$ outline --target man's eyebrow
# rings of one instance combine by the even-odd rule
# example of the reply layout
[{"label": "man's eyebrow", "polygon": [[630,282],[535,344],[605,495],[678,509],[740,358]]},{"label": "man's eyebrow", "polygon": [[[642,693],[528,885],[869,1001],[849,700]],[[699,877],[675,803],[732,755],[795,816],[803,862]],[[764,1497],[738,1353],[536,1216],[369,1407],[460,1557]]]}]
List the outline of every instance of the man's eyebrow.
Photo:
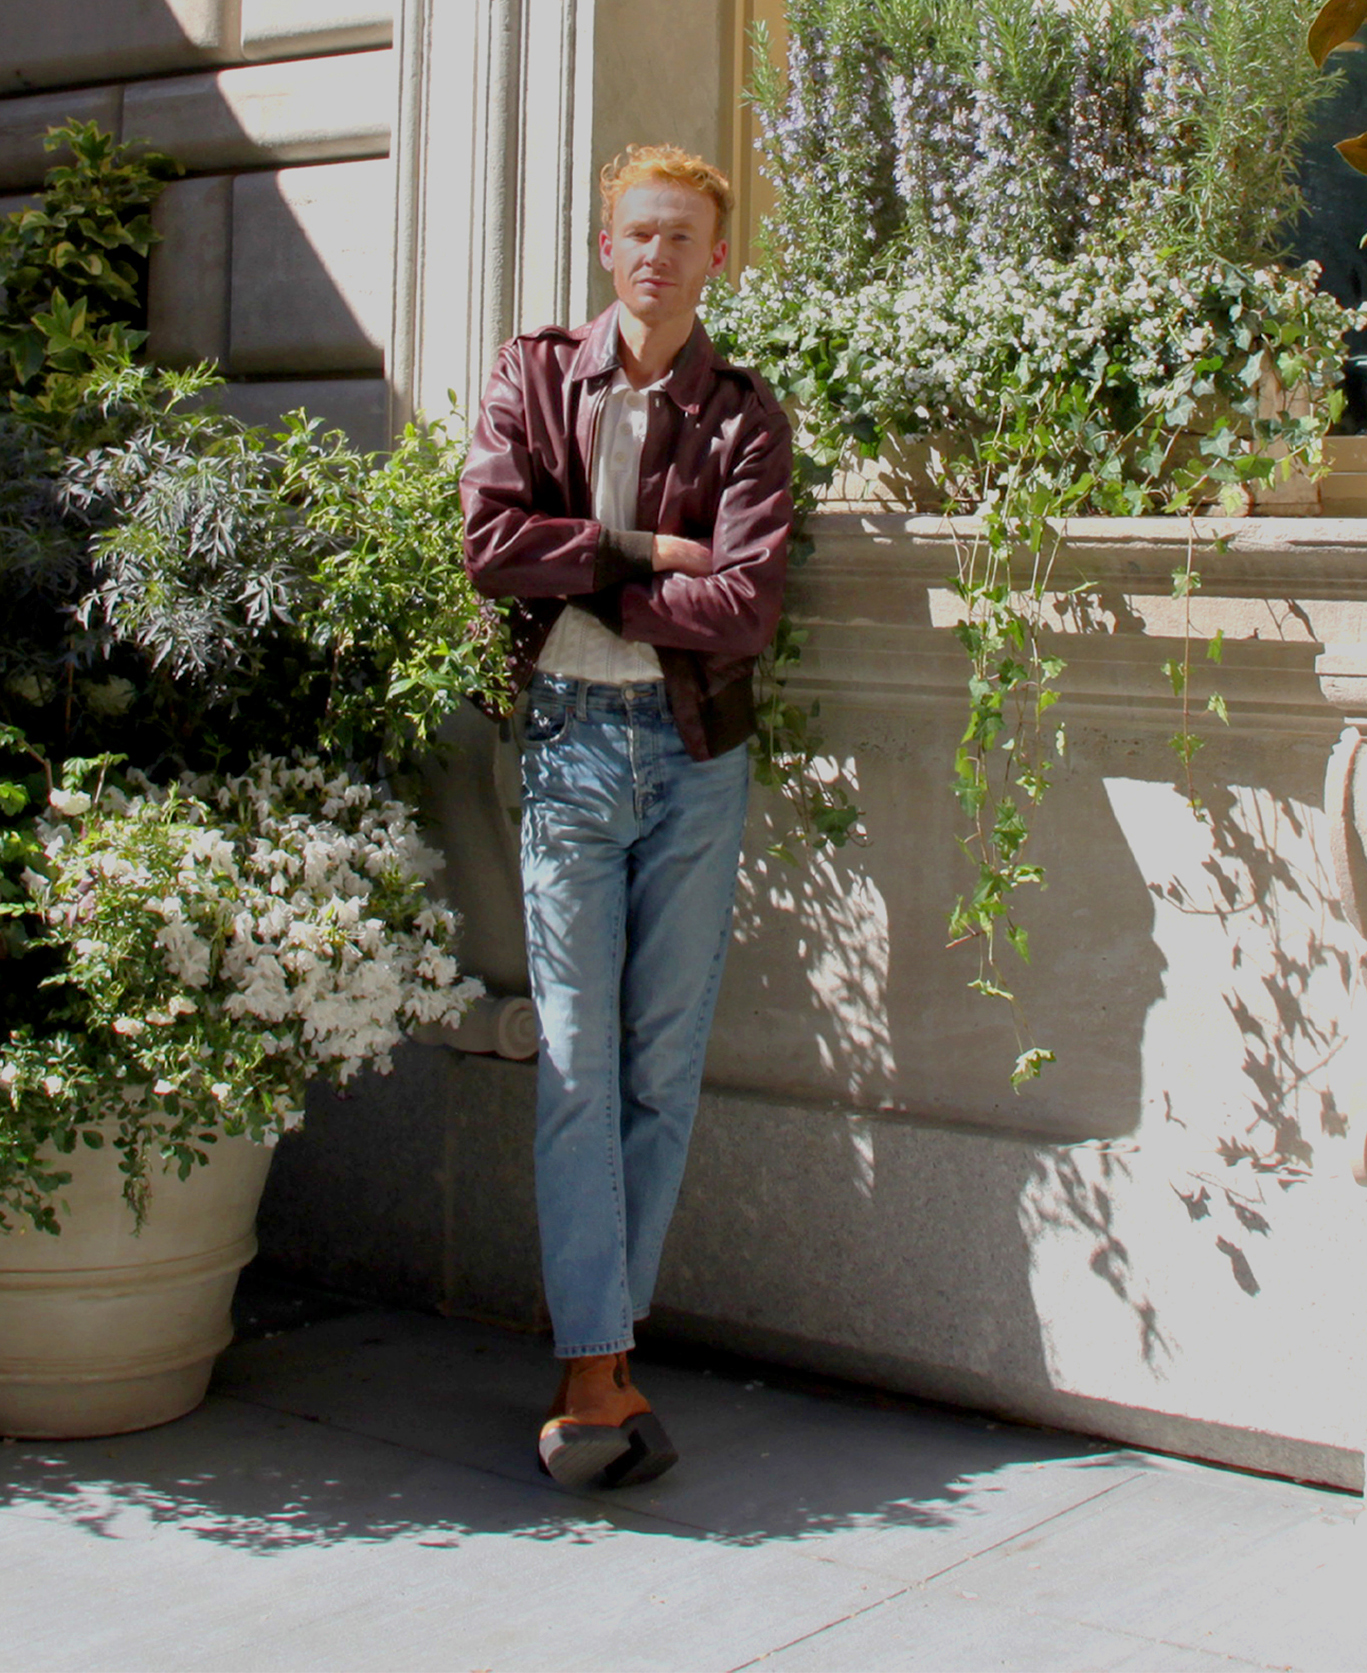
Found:
[{"label": "man's eyebrow", "polygon": [[694,230],[694,220],[690,217],[662,217],[639,216],[629,218],[624,224],[625,230],[634,231],[648,226],[653,227],[658,226],[666,230]]}]

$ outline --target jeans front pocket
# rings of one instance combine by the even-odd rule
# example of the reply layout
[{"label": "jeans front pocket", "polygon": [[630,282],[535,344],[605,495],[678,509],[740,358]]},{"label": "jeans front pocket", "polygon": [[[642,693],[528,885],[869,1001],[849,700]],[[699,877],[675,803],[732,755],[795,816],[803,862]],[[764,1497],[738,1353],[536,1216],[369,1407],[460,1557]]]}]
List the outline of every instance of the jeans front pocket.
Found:
[{"label": "jeans front pocket", "polygon": [[541,693],[533,692],[529,700],[522,728],[522,740],[525,745],[543,746],[557,742],[568,732],[572,714],[572,707],[563,697],[555,693]]}]

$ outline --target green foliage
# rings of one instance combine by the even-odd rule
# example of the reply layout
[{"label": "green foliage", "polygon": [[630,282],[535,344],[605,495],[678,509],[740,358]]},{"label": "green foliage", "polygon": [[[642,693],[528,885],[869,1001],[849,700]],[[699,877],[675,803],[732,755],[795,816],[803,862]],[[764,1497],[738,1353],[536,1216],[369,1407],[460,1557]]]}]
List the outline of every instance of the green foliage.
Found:
[{"label": "green foliage", "polygon": [[[792,842],[814,849],[840,847],[857,838],[861,813],[836,766],[823,757],[824,737],[819,729],[820,707],[818,700],[804,706],[789,690],[789,683],[800,668],[807,633],[784,614],[773,644],[761,659],[758,670],[757,733],[751,745],[755,782],[778,793],[789,815],[789,830],[776,837],[767,850],[773,857],[795,865]],[[789,558],[795,568],[805,562],[812,544],[805,528],[821,490],[830,480],[831,470],[800,446],[794,452],[794,522]]]},{"label": "green foliage", "polygon": [[222,1134],[276,1135],[301,1119],[306,1080],[319,1073],[343,1085],[364,1065],[384,1071],[405,1026],[457,1017],[473,993],[450,954],[457,921],[423,891],[434,857],[419,843],[411,810],[343,773],[330,776],[315,757],[289,763],[263,756],[241,776],[186,777],[161,790],[132,772],[116,784],[113,760],[69,762],[33,818],[36,852],[21,879],[37,941],[57,959],[64,1001],[60,1020],[12,1025],[0,1045],[0,1231],[26,1216],[44,1231],[58,1230],[52,1195],[62,1185],[60,1159],[80,1142],[99,1146],[109,1134],[125,1178],[125,1196],[140,1221],[154,1167],[171,1164],[184,1178]]},{"label": "green foliage", "polygon": [[[171,165],[130,155],[92,127],[55,134],[73,156],[50,174],[43,203],[0,222],[0,504],[0,978],[0,1212],[54,1231],[63,1157],[111,1121],[135,1207],[152,1160],[192,1166],[220,1131],[280,1129],[297,1115],[306,1074],[379,1064],[405,1024],[435,1018],[428,1003],[459,1006],[449,915],[421,898],[411,812],[375,788],[399,781],[454,704],[472,694],[494,709],[506,702],[502,621],[469,587],[460,558],[459,445],[439,426],[409,429],[390,455],[362,455],[297,413],[277,436],[246,427],[216,408],[222,380],[207,366],[176,373],[138,365],[143,264],[153,236],[145,210]],[[257,893],[261,920],[234,953],[250,891]],[[216,773],[193,789],[167,790],[183,769]],[[341,872],[306,898],[329,853]],[[264,958],[257,980],[232,988],[245,967]],[[297,989],[295,1010],[276,1014],[285,989]],[[187,965],[191,919],[203,933]]]},{"label": "green foliage", "polygon": [[818,728],[819,701],[804,707],[787,692],[788,680],[799,667],[807,633],[785,616],[781,621],[775,642],[761,664],[757,735],[752,744],[755,782],[783,796],[792,816],[792,837],[776,839],[767,850],[773,857],[797,863],[789,842],[794,839],[812,848],[841,847],[856,836],[861,813],[835,769],[822,764],[824,738]]},{"label": "green foliage", "polygon": [[321,749],[332,758],[392,769],[408,764],[463,695],[498,704],[506,688],[501,620],[468,585],[460,559],[459,447],[442,428],[410,428],[390,455],[363,455],[297,413],[277,437],[247,428],[210,405],[220,381],[205,368],[179,374],[119,361],[104,363],[73,387],[72,426],[88,433],[98,420],[107,440],[56,460],[18,416],[8,422],[31,472],[29,490],[0,524],[0,597],[10,596],[19,628],[0,648],[0,713],[59,758],[75,750],[115,749],[150,765],[237,764],[261,749]]},{"label": "green foliage", "polygon": [[1314,273],[1240,269],[1220,260],[1182,264],[1169,253],[1151,251],[959,269],[926,258],[844,291],[793,287],[772,272],[749,274],[738,292],[717,288],[708,298],[708,325],[723,351],[755,365],[798,414],[806,448],[829,467],[878,452],[888,439],[929,438],[937,444],[943,500],[958,511],[982,505],[1006,472],[1019,485],[1028,472],[1034,493],[1056,494],[1056,512],[1130,515],[1191,509],[1226,494],[1242,509],[1250,487],[1301,461],[1314,468],[1323,436],[1339,411],[1342,335],[1359,317],[1314,289]]},{"label": "green foliage", "polygon": [[319,437],[316,424],[295,413],[278,441],[282,493],[323,543],[314,560],[311,589],[298,612],[298,627],[329,670],[329,692],[322,737],[324,747],[343,756],[363,754],[379,739],[388,755],[404,759],[433,744],[437,729],[462,696],[507,709],[509,698],[501,614],[470,587],[460,558],[462,519],[458,483],[464,449],[442,424],[408,427],[387,456],[359,455],[336,433]]},{"label": "green foliage", "polygon": [[[760,113],[766,169],[777,191],[763,268],[708,301],[708,325],[724,353],[758,368],[798,418],[800,447],[828,472],[924,439],[934,508],[958,514],[958,637],[968,659],[969,710],[952,777],[973,879],[950,913],[950,940],[977,948],[976,991],[1012,1002],[1022,1043],[1012,1083],[1035,1077],[1052,1054],[1032,1041],[998,954],[1030,952],[1017,903],[1044,875],[1031,850],[1031,827],[1064,747],[1055,712],[1064,664],[1043,612],[1066,517],[1239,510],[1290,470],[1319,471],[1321,440],[1338,413],[1343,332],[1364,320],[1315,290],[1316,271],[1287,272],[1274,264],[1280,237],[1298,207],[1297,166],[1311,108],[1325,91],[1301,51],[1313,0],[1139,0],[1126,6],[1101,0],[806,0],[789,8],[787,66],[778,68],[760,31],[752,96]],[[1188,564],[1175,593],[1189,613],[1183,653],[1165,668],[1182,716],[1172,745],[1186,774],[1202,741],[1192,727],[1190,596],[1200,582]],[[1204,711],[1226,719],[1224,699],[1213,693]]]},{"label": "green foliage", "polygon": [[74,123],[49,131],[46,147],[69,152],[69,159],[48,170],[41,205],[26,208],[0,222],[0,283],[4,288],[4,311],[0,326],[0,387],[18,407],[42,414],[62,409],[66,378],[83,373],[104,356],[129,353],[144,341],[142,293],[148,253],[156,237],[148,211],[167,180],[180,171],[170,159],[154,151],[136,154],[91,123]]}]

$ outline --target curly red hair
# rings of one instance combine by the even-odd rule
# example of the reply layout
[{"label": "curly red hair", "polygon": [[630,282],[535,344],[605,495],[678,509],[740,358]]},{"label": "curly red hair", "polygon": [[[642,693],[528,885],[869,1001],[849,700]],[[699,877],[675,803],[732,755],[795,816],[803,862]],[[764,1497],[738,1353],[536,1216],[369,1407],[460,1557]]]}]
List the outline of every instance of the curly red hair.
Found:
[{"label": "curly red hair", "polygon": [[615,206],[624,192],[638,185],[667,182],[681,185],[701,193],[711,199],[716,212],[716,240],[720,241],[726,231],[727,219],[734,205],[734,196],[729,180],[720,170],[702,158],[673,145],[630,146],[602,168],[599,176],[603,227],[610,233]]}]

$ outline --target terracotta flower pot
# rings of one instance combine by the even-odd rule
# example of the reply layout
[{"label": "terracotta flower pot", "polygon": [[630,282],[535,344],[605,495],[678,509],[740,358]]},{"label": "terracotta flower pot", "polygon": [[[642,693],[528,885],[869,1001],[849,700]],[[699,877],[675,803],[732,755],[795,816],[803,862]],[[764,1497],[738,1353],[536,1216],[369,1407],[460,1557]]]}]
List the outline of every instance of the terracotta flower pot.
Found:
[{"label": "terracotta flower pot", "polygon": [[153,1177],[148,1214],[140,1233],[123,1199],[115,1149],[79,1150],[61,1162],[74,1176],[63,1192],[62,1233],[56,1237],[31,1229],[0,1234],[0,1435],[37,1438],[77,1438],[125,1432],[171,1421],[202,1401],[216,1356],[232,1340],[230,1306],[239,1271],[255,1252],[254,1219],[273,1151],[243,1138],[219,1140],[208,1163],[181,1181],[174,1171]]}]

